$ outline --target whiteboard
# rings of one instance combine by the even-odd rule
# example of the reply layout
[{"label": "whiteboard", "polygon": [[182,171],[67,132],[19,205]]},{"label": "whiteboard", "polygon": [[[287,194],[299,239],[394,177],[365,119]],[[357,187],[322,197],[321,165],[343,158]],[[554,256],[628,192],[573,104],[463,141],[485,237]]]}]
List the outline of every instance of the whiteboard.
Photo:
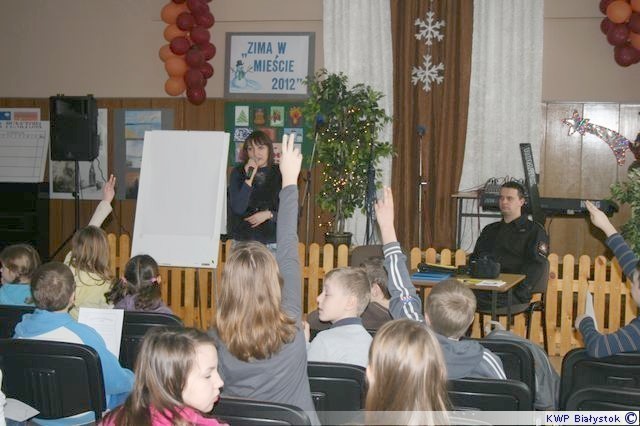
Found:
[{"label": "whiteboard", "polygon": [[0,182],[43,182],[49,139],[49,121],[7,121],[1,120],[0,125]]},{"label": "whiteboard", "polygon": [[142,156],[139,188],[133,235],[132,255],[149,254],[162,266],[217,268],[221,224],[226,195],[226,167],[229,139],[229,133],[205,131],[146,131],[144,138],[144,146]]}]

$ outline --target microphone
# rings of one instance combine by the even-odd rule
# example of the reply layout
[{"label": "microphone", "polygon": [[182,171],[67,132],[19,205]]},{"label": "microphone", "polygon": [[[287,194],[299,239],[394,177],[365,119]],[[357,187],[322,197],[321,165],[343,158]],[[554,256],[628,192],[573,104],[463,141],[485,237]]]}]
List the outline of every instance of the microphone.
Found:
[{"label": "microphone", "polygon": [[417,132],[418,136],[423,137],[426,131],[426,127],[423,125],[418,125],[417,128]]},{"label": "microphone", "polygon": [[251,165],[248,169],[247,174],[247,179],[251,179],[252,176],[254,172],[255,168],[252,166]]}]

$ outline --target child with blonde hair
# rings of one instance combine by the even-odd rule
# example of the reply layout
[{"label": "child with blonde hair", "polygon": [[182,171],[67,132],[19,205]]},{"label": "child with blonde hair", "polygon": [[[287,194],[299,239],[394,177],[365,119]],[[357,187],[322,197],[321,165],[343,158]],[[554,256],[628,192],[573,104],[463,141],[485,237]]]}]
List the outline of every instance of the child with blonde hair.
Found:
[{"label": "child with blonde hair", "polygon": [[31,296],[30,282],[33,273],[40,265],[40,257],[36,250],[31,245],[25,244],[16,244],[5,247],[0,254],[1,271],[0,304],[7,305],[13,305],[34,306]]},{"label": "child with blonde hair", "polygon": [[90,221],[88,226],[77,231],[72,238],[72,250],[65,258],[64,263],[68,265],[73,273],[76,285],[75,303],[69,313],[77,320],[79,307],[100,308],[112,308],[111,304],[107,302],[105,295],[109,290],[113,277],[109,265],[110,253],[106,234],[100,227],[112,210],[111,203],[115,195],[115,178],[112,174],[104,186],[102,199]]},{"label": "child with blonde hair", "polygon": [[[448,401],[446,369],[442,353],[434,335],[425,324],[407,319],[399,319],[384,324],[375,335],[369,353],[369,364],[366,371],[368,386],[366,401],[368,424],[394,424],[423,425],[446,424],[447,420]],[[392,412],[387,415],[380,412]]]},{"label": "child with blonde hair", "polygon": [[234,249],[227,260],[221,282],[214,327],[211,333],[217,343],[221,375],[225,382],[224,395],[248,398],[265,401],[292,404],[306,411],[314,423],[319,423],[314,410],[307,373],[307,359],[305,338],[301,322],[301,281],[297,231],[298,201],[297,180],[303,158],[294,144],[295,134],[283,137],[281,161],[282,186],[278,214],[277,241],[277,253],[275,258],[266,246],[257,242],[240,243]]},{"label": "child with blonde hair", "polygon": [[178,329],[167,329],[158,326],[147,333],[142,343],[135,367],[136,380],[133,390],[123,405],[106,416],[101,424],[109,426],[151,426],[187,425],[216,426],[222,424],[214,418],[206,416],[213,408],[218,399],[223,382],[218,371],[218,358],[214,340],[205,333],[194,328]]},{"label": "child with blonde hair", "polygon": [[161,279],[157,262],[150,255],[138,255],[131,258],[126,264],[123,277],[113,282],[111,289],[106,295],[107,301],[113,304],[115,309],[122,309],[128,311],[141,311],[173,314],[170,308],[166,306],[161,297],[161,293],[160,289]]}]

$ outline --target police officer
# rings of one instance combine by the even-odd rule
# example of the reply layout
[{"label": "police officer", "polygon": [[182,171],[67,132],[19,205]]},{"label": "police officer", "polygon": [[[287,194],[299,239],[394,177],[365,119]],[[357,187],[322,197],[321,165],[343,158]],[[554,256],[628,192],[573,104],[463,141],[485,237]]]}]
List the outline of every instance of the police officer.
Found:
[{"label": "police officer", "polygon": [[[522,215],[522,208],[525,202],[524,189],[519,183],[511,181],[501,185],[499,205],[502,216],[502,221],[487,225],[482,231],[476,243],[471,259],[476,259],[486,256],[500,263],[502,273],[525,274],[526,280],[513,288],[512,303],[517,304],[530,303],[532,289],[540,280],[548,278],[543,276],[547,269],[548,237],[543,227],[539,224],[528,219],[526,215]],[[488,311],[491,307],[491,293],[482,291],[476,291],[479,310]],[[498,307],[505,307],[507,303],[507,293],[500,293],[498,297]]]}]

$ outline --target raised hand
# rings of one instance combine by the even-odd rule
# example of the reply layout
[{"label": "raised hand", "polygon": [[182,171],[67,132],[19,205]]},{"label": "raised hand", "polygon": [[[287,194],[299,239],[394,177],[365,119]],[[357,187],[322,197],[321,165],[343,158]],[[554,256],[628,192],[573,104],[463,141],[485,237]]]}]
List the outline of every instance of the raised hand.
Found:
[{"label": "raised hand", "polygon": [[608,237],[616,233],[617,231],[608,218],[605,213],[600,210],[590,201],[586,201],[585,204],[590,214],[590,219],[594,226],[595,226],[602,230],[606,235]]},{"label": "raised hand", "polygon": [[280,169],[282,177],[282,183],[283,187],[290,185],[297,185],[298,176],[301,168],[302,159],[302,155],[297,147],[295,147],[295,132],[288,135],[283,135],[282,144],[282,150],[280,160]]},{"label": "raised hand", "polygon": [[383,197],[376,202],[375,207],[376,217],[380,230],[383,244],[397,241],[394,223],[394,208],[392,192],[389,187],[385,187],[383,191]]},{"label": "raised hand", "polygon": [[102,200],[111,203],[115,196],[115,186],[116,180],[115,175],[111,174],[108,180],[105,184],[102,191],[103,195],[102,196]]}]

